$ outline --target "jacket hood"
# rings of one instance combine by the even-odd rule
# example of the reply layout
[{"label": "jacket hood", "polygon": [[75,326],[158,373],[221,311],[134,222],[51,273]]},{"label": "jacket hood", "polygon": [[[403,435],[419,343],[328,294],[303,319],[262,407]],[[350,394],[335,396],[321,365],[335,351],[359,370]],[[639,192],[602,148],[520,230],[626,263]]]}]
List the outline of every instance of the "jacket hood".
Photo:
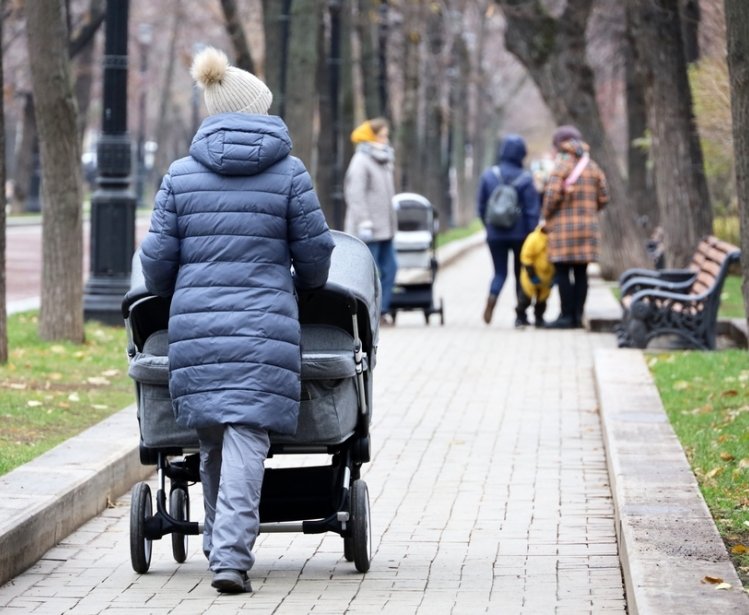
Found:
[{"label": "jacket hood", "polygon": [[497,153],[497,162],[511,162],[519,166],[522,166],[523,161],[526,156],[527,152],[525,141],[518,135],[511,134],[506,136],[499,145]]},{"label": "jacket hood", "polygon": [[256,175],[290,154],[292,145],[286,125],[280,117],[237,113],[225,113],[209,116],[203,121],[194,138],[190,147],[190,155],[195,159],[216,173],[222,175]]}]

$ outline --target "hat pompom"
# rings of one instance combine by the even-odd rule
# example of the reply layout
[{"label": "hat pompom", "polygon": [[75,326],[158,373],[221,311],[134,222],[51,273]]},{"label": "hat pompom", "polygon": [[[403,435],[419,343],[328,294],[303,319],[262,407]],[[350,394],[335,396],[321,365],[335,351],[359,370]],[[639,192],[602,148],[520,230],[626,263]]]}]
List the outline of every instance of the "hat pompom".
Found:
[{"label": "hat pompom", "polygon": [[228,59],[225,53],[212,47],[207,47],[195,56],[191,69],[191,75],[201,88],[207,88],[222,82],[229,67]]}]

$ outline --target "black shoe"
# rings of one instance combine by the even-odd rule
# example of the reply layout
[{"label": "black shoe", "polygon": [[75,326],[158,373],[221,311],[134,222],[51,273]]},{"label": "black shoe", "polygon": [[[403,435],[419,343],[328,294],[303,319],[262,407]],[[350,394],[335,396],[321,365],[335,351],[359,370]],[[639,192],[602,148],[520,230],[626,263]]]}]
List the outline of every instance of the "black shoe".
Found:
[{"label": "black shoe", "polygon": [[575,324],[573,318],[561,316],[554,321],[545,325],[545,328],[552,329],[570,329],[574,328]]},{"label": "black shoe", "polygon": [[546,321],[542,318],[536,318],[534,324],[535,328],[540,329],[544,329],[547,325]]},{"label": "black shoe", "polygon": [[531,324],[525,315],[522,315],[517,317],[514,324],[515,328],[522,328]]},{"label": "black shoe", "polygon": [[213,577],[211,585],[221,593],[237,593],[252,592],[251,584],[245,572],[233,569],[224,569],[216,572]]}]

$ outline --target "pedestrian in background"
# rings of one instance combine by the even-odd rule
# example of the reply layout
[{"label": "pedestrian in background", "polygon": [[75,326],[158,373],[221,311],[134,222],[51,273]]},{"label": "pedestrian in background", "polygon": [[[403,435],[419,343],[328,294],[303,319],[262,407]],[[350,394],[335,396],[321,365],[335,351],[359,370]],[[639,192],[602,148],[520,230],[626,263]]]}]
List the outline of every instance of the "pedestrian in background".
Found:
[{"label": "pedestrian in background", "polygon": [[549,234],[549,257],[555,266],[561,305],[561,313],[555,321],[546,325],[551,328],[581,328],[588,288],[587,265],[598,260],[600,242],[599,213],[610,200],[606,178],[602,170],[590,157],[588,144],[584,142],[578,128],[566,124],[557,128],[552,137],[552,143],[556,152],[555,165],[547,183],[543,203],[543,214]]},{"label": "pedestrian in background", "polygon": [[397,230],[397,219],[392,200],[395,194],[393,173],[394,167],[394,150],[389,144],[389,123],[383,118],[374,118],[363,123],[352,132],[351,139],[356,149],[347,169],[344,181],[344,194],[346,205],[344,230],[365,242],[371,251],[379,271],[381,286],[381,324],[387,325],[392,324],[389,315],[390,303],[398,266],[393,238]]},{"label": "pedestrian in background", "polygon": [[295,288],[313,288],[325,285],[334,244],[305,165],[290,154],[291,143],[285,123],[278,117],[267,115],[273,96],[264,83],[250,73],[230,65],[224,53],[209,47],[196,56],[190,73],[203,89],[208,114],[193,139],[188,156],[172,163],[157,195],[149,232],[141,247],[141,261],[147,289],[158,295],[172,297],[168,327],[170,390],[178,425],[197,429],[200,446],[200,470],[205,510],[203,548],[213,574],[212,586],[222,593],[252,591],[246,574],[256,560],[252,551],[259,529],[259,504],[270,431],[291,435],[296,431],[300,396],[300,328]]},{"label": "pedestrian in background", "polygon": [[[508,274],[508,256],[512,251],[515,280],[516,310],[515,327],[521,327],[529,324],[526,312],[528,306],[522,307],[519,300],[522,290],[520,284],[520,253],[523,242],[527,236],[538,224],[540,209],[540,196],[534,185],[533,176],[522,167],[527,153],[525,141],[520,135],[509,134],[498,145],[495,165],[486,169],[481,175],[477,195],[478,214],[486,228],[486,239],[490,251],[494,269],[483,317],[486,324],[490,323],[499,296]],[[501,182],[515,185],[519,203],[522,213],[511,228],[501,228],[485,222],[488,199]]]}]

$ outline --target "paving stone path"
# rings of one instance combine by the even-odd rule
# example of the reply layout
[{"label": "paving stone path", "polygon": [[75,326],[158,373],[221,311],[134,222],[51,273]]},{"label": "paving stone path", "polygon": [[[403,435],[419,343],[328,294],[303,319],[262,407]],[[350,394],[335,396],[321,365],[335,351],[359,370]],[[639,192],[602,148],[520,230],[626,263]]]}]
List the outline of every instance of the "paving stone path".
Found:
[{"label": "paving stone path", "polygon": [[[210,576],[197,539],[191,539],[187,562],[179,565],[172,560],[170,538],[155,542],[151,570],[143,576],[132,572],[129,559],[129,496],[122,497],[109,509],[51,549],[37,564],[0,589],[0,610],[9,613],[189,613],[226,614],[247,610],[260,614],[426,614],[430,615],[627,613],[614,527],[614,514],[593,380],[593,350],[615,347],[614,336],[583,331],[515,330],[510,287],[506,285],[491,327],[480,320],[490,272],[489,252],[481,246],[439,272],[434,294],[445,301],[445,325],[425,325],[421,313],[400,313],[396,327],[382,329],[375,379],[372,461],[362,471],[370,492],[375,553],[370,572],[362,576],[343,558],[342,541],[337,535],[265,534],[257,542],[257,564],[251,572],[254,594],[221,597],[210,586]],[[190,490],[194,517],[201,515],[200,485]],[[555,317],[558,309],[553,302],[548,317]]]}]

